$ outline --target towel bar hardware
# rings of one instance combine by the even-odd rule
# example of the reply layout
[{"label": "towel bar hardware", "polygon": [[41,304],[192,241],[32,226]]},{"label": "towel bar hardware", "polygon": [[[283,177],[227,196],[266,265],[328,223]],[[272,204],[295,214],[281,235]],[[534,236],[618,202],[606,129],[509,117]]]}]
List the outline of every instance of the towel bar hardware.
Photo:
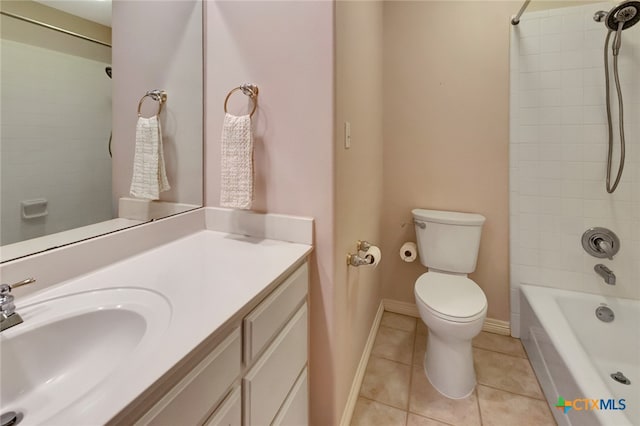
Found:
[{"label": "towel bar hardware", "polygon": [[242,91],[242,93],[249,97],[253,102],[253,107],[248,116],[252,117],[257,107],[257,98],[259,91],[258,87],[253,84],[245,83],[240,86],[233,89],[228,93],[225,99],[224,104],[224,112],[228,113],[227,107],[228,101],[232,94],[237,91]]},{"label": "towel bar hardware", "polygon": [[166,102],[168,96],[166,91],[162,90],[155,89],[147,92],[140,100],[138,106],[138,117],[142,117],[141,112],[142,105],[145,99],[145,98],[149,97],[153,100],[159,103],[158,111],[156,115],[160,115],[165,102]]}]

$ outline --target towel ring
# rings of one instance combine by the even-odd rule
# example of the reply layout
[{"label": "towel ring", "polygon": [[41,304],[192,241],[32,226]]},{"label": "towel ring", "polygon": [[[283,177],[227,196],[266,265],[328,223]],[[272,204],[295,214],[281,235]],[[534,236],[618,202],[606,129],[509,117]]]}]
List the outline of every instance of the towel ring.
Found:
[{"label": "towel ring", "polygon": [[241,91],[253,101],[253,107],[248,116],[252,117],[257,107],[257,98],[259,90],[257,86],[252,84],[244,84],[231,90],[227,95],[224,102],[224,112],[228,113],[227,107],[228,101],[232,94],[237,91]]},{"label": "towel ring", "polygon": [[167,99],[167,95],[166,91],[162,90],[153,90],[147,92],[140,100],[138,106],[138,117],[142,117],[141,111],[142,105],[145,99],[145,98],[149,97],[155,101],[159,102],[159,106],[157,114],[159,116],[163,108],[163,106]]}]

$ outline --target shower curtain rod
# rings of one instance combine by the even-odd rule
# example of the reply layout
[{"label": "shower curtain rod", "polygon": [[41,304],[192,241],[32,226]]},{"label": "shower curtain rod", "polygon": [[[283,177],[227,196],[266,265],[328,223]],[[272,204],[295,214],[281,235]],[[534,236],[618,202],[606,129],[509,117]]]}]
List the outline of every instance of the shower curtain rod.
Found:
[{"label": "shower curtain rod", "polygon": [[77,33],[55,26],[36,20],[8,12],[0,10],[0,14],[3,15],[26,22],[30,23],[46,28],[62,33],[78,38],[95,43],[108,47],[112,48],[112,45],[96,39]]},{"label": "shower curtain rod", "polygon": [[513,17],[512,16],[511,23],[513,25],[517,25],[519,24],[521,15],[523,14],[531,0],[525,0],[524,4],[522,6],[517,14]]}]

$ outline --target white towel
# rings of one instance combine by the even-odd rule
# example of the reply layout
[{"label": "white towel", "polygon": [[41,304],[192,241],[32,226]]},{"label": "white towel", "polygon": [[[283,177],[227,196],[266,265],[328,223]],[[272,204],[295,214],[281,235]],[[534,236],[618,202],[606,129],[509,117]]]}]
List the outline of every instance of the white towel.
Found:
[{"label": "white towel", "polygon": [[135,197],[153,200],[159,199],[159,193],[170,189],[166,173],[164,160],[161,128],[158,116],[147,117],[139,117],[137,122],[133,171],[133,177],[130,189],[130,194]]},{"label": "white towel", "polygon": [[220,202],[221,206],[242,209],[250,209],[253,201],[254,180],[253,173],[253,141],[250,116],[248,115],[238,117],[227,113],[224,119],[222,134],[221,173],[221,195]]}]

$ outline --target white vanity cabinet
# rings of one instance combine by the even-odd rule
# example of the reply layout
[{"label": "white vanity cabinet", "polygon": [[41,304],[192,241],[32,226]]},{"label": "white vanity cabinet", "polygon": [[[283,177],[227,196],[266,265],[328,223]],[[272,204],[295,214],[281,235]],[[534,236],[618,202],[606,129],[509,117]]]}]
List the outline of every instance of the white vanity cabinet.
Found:
[{"label": "white vanity cabinet", "polygon": [[308,344],[308,310],[307,303],[308,281],[308,266],[306,261],[278,285],[261,300],[255,301],[236,317],[226,329],[232,330],[218,339],[219,343],[198,363],[182,376],[175,374],[174,385],[137,421],[135,425],[188,425],[227,426],[254,425],[259,426],[272,424],[298,426],[308,424],[308,397],[307,374]]}]

